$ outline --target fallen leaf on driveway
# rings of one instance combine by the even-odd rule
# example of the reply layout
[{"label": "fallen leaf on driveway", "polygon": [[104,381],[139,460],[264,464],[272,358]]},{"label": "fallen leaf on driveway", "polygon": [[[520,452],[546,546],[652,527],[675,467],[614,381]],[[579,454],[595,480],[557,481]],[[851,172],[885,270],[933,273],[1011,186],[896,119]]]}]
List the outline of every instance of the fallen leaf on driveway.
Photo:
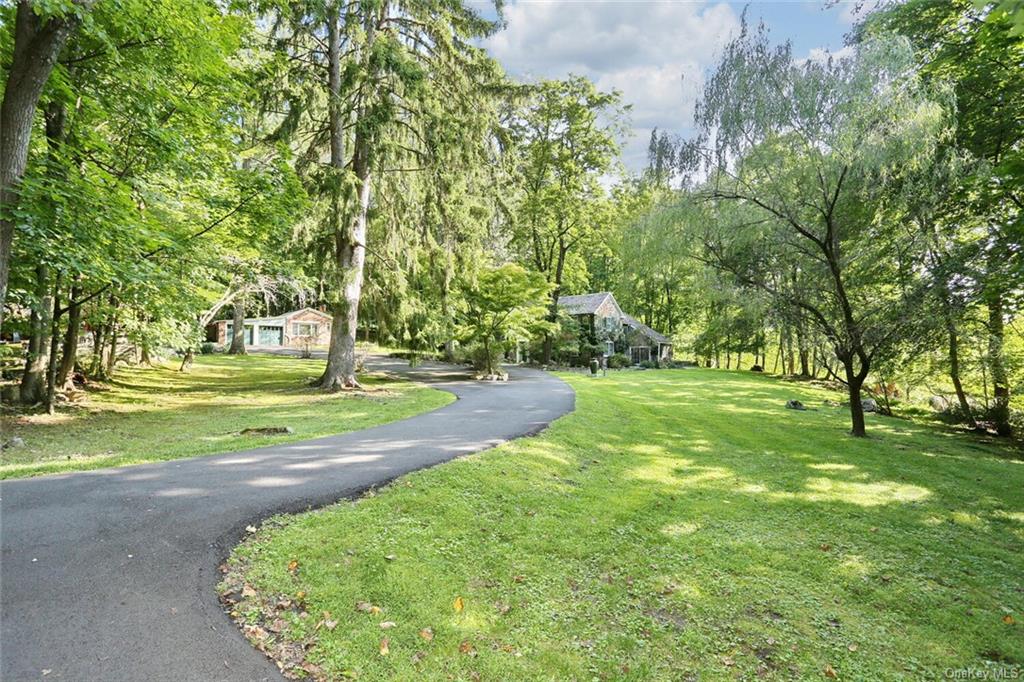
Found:
[{"label": "fallen leaf on driveway", "polygon": [[257,530],[256,526],[250,525],[246,527],[246,531],[249,533],[255,533]]}]

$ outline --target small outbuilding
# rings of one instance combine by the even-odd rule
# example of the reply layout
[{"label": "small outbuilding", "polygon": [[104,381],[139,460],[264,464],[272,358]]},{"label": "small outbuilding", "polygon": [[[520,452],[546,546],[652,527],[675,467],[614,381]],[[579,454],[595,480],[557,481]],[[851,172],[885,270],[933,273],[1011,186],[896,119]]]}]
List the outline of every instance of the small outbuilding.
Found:
[{"label": "small outbuilding", "polygon": [[[300,348],[329,345],[332,317],[323,312],[308,307],[271,317],[249,318],[244,319],[245,345],[266,348]],[[216,320],[207,329],[207,340],[225,345],[230,343],[233,333],[233,320]]]}]

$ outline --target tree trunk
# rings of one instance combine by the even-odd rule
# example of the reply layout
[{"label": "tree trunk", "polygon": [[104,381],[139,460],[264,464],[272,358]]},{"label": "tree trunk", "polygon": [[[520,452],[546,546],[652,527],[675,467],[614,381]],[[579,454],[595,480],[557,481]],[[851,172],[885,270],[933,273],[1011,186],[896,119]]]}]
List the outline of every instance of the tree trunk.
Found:
[{"label": "tree trunk", "polygon": [[[327,391],[360,386],[356,378],[356,337],[359,306],[363,281],[368,215],[371,197],[372,173],[370,154],[372,143],[363,127],[356,125],[352,162],[352,167],[358,182],[358,202],[352,219],[346,218],[342,198],[342,183],[345,165],[343,156],[344,124],[341,97],[341,48],[339,18],[336,9],[330,9],[328,16],[328,59],[329,119],[331,150],[330,164],[334,172],[332,219],[335,233],[335,254],[339,291],[332,309],[332,328],[326,368],[318,384]],[[360,48],[370,52],[374,41],[374,25],[368,17],[366,42]],[[363,111],[358,111],[357,118],[365,115]]]},{"label": "tree trunk", "polygon": [[78,343],[81,325],[81,307],[76,301],[81,293],[80,285],[74,284],[71,289],[68,311],[68,321],[61,353],[61,360],[56,380],[57,386],[64,390],[73,388],[73,382],[68,382],[77,362]]},{"label": "tree trunk", "polygon": [[947,326],[949,341],[950,377],[954,387],[961,410],[968,424],[973,428],[977,427],[974,417],[962,385],[960,373],[959,360],[958,335],[956,325],[951,319],[947,319]]},{"label": "tree trunk", "polygon": [[846,373],[851,415],[851,434],[855,437],[866,437],[866,427],[863,406],[861,402],[861,390],[866,373],[862,369],[861,373],[855,373],[852,359],[846,358],[841,358]]},{"label": "tree trunk", "polygon": [[49,284],[49,269],[44,263],[36,266],[36,303],[33,307],[30,319],[30,337],[28,353],[20,388],[20,401],[27,406],[42,402],[45,398],[45,380],[49,354],[49,336],[52,318],[53,300],[52,291]]},{"label": "tree trunk", "polygon": [[233,303],[233,328],[231,342],[228,353],[236,355],[246,355],[244,321],[245,309],[244,296],[238,296]]},{"label": "tree trunk", "polygon": [[193,348],[189,347],[186,351],[181,364],[179,368],[179,372],[184,372],[188,371],[191,367],[194,361],[194,353]]},{"label": "tree trunk", "polygon": [[1003,298],[1001,292],[996,292],[988,297],[988,350],[992,387],[993,403],[990,412],[998,435],[1008,437],[1012,435],[1012,430],[1009,420],[1009,402],[1010,394],[1005,366],[1003,345],[1004,341]]},{"label": "tree trunk", "polygon": [[14,19],[13,49],[0,110],[0,217],[0,246],[0,327],[2,327],[14,233],[14,222],[8,217],[17,201],[17,186],[24,175],[35,111],[42,91],[69,35],[78,25],[80,15],[92,4],[91,0],[81,0],[62,17],[41,18],[29,0],[19,0]]},{"label": "tree trunk", "polygon": [[[564,273],[565,261],[569,247],[565,243],[564,237],[559,237],[559,247],[557,261],[553,277],[554,287],[550,295],[551,299],[549,310],[548,321],[555,324],[558,319],[558,301],[561,296],[561,290]],[[543,364],[548,364],[552,363],[554,338],[551,332],[545,332],[543,348]]]},{"label": "tree trunk", "polygon": [[790,329],[786,326],[785,340],[784,371],[786,374],[793,375],[795,374],[795,365],[792,340],[792,334]]},{"label": "tree trunk", "polygon": [[93,344],[92,357],[90,363],[90,375],[99,376],[102,371],[102,351],[104,347],[105,339],[105,325],[101,324],[97,324],[93,330]]},{"label": "tree trunk", "polygon": [[53,301],[53,308],[50,332],[50,345],[47,371],[46,394],[46,409],[48,414],[54,414],[57,379],[57,357],[60,339],[59,328],[59,322],[61,314],[59,284],[60,279],[59,274],[54,284]]},{"label": "tree trunk", "polygon": [[370,169],[364,155],[368,150],[362,148],[364,143],[357,138],[357,160],[355,164],[360,183],[357,213],[349,231],[345,230],[336,236],[339,276],[342,298],[333,308],[331,341],[328,356],[327,365],[319,385],[326,390],[360,387],[355,375],[356,356],[355,352],[359,305],[364,273],[366,231],[371,191]]},{"label": "tree trunk", "polygon": [[108,337],[109,349],[106,360],[104,375],[107,378],[112,378],[115,370],[117,359],[117,348],[119,340],[119,332],[116,321],[116,313],[115,318],[108,331]]}]

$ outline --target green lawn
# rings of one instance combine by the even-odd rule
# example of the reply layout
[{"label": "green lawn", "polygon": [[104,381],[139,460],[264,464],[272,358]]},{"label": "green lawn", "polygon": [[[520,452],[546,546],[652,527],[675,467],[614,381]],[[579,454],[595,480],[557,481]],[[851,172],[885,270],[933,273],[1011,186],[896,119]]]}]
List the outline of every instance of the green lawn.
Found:
[{"label": "green lawn", "polygon": [[[668,370],[565,377],[577,391],[577,410],[542,434],[402,478],[376,494],[296,517],[273,519],[234,552],[222,589],[250,639],[277,655],[291,675],[321,678],[497,680],[915,679],[942,675],[945,668],[1024,666],[1024,463],[1007,450],[912,422],[869,415],[870,439],[852,439],[844,410],[823,405],[826,392],[757,375],[717,370]],[[799,413],[782,408],[786,398],[798,398],[816,410]]]},{"label": "green lawn", "polygon": [[[107,467],[225,452],[358,430],[440,407],[454,399],[450,394],[403,381],[372,375],[362,378],[366,392],[323,393],[306,385],[306,380],[322,372],[323,361],[264,355],[233,356],[200,355],[189,373],[178,373],[176,363],[153,368],[127,368],[119,371],[116,380],[103,389],[90,391],[82,403],[63,408],[54,416],[42,414],[3,417],[3,438],[23,437],[26,447],[5,450],[0,456],[0,478]],[[272,436],[238,435],[243,428],[289,426],[295,433]]]}]

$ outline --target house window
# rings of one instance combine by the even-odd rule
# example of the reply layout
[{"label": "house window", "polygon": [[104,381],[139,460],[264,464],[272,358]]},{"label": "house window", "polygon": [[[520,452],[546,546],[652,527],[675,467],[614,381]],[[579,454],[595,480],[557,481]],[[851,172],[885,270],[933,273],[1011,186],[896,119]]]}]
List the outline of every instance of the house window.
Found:
[{"label": "house window", "polygon": [[314,323],[293,323],[293,335],[298,336],[318,336],[318,325]]},{"label": "house window", "polygon": [[634,346],[630,348],[630,357],[632,364],[637,364],[650,360],[650,347],[646,346]]},{"label": "house window", "polygon": [[610,356],[615,353],[614,346],[614,342],[610,341],[605,341],[605,356]]}]

